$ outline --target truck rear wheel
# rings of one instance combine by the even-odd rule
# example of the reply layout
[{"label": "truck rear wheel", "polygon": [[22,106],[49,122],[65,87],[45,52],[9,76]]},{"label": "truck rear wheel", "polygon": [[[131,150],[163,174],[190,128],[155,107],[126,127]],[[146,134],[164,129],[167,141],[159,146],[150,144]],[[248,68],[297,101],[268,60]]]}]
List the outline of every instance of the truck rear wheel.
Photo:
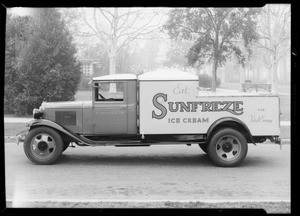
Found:
[{"label": "truck rear wheel", "polygon": [[209,156],[214,163],[219,166],[226,167],[231,167],[236,166],[242,162],[246,156],[248,149],[248,145],[246,140],[243,134],[231,128],[225,128],[217,131],[212,137],[207,147],[207,152]]},{"label": "truck rear wheel", "polygon": [[33,129],[28,133],[28,134],[24,142],[24,151],[27,157],[34,163],[40,165],[46,165],[51,164],[57,161],[61,155],[63,150],[63,141],[59,133],[52,129],[47,127],[38,127]]}]

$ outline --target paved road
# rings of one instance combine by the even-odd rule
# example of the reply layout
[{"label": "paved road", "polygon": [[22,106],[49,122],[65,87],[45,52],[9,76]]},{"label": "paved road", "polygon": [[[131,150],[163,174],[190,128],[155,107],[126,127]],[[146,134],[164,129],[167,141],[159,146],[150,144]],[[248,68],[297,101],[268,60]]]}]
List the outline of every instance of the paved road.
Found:
[{"label": "paved road", "polygon": [[278,145],[270,144],[254,146],[250,144],[247,156],[241,167],[231,168],[222,168],[214,166],[197,145],[187,146],[177,146],[125,147],[79,147],[67,149],[57,164],[46,166],[33,165],[25,156],[22,145],[7,143],[5,147],[6,192],[7,200],[11,200],[13,206],[22,206],[22,201],[26,200],[77,201],[122,201],[135,200],[148,202],[152,200],[189,201],[266,201],[290,201],[290,145],[286,145],[280,150]]}]

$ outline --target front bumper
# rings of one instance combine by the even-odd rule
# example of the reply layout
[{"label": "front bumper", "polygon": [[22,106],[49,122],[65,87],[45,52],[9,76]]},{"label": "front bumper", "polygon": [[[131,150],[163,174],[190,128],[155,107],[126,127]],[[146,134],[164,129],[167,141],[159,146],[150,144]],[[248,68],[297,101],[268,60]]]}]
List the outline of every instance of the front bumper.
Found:
[{"label": "front bumper", "polygon": [[30,130],[25,130],[21,132],[16,135],[17,137],[17,144],[21,143],[19,142],[24,142],[27,135],[29,131]]}]

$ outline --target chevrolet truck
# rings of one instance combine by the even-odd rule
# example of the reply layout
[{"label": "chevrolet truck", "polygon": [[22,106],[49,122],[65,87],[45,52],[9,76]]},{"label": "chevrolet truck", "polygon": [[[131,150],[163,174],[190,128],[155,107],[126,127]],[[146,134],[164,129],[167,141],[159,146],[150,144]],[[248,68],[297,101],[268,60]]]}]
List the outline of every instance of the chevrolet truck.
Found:
[{"label": "chevrolet truck", "polygon": [[18,141],[24,142],[24,151],[29,160],[36,164],[43,165],[55,163],[66,149],[74,143],[79,146],[126,146],[126,147],[179,144],[189,145],[196,144],[208,155],[212,162],[218,166],[227,167],[237,166],[246,158],[249,144],[263,143],[267,140],[280,144],[280,121],[279,96],[270,93],[254,92],[243,92],[218,89],[214,92],[198,87],[199,79],[195,74],[179,71],[154,71],[137,76],[133,74],[118,74],[95,77],[92,81],[92,101],[43,102],[39,108],[33,110],[33,120],[26,124],[28,129],[18,136]]}]

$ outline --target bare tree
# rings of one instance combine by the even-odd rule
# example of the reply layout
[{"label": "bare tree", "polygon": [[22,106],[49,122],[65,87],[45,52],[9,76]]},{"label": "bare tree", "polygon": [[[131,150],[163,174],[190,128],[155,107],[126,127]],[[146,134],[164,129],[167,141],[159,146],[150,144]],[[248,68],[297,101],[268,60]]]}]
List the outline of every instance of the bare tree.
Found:
[{"label": "bare tree", "polygon": [[[217,73],[218,67],[222,66],[233,54],[241,65],[244,65],[245,57],[251,50],[250,44],[257,39],[256,30],[256,17],[259,12],[258,8],[177,8],[170,11],[168,20],[164,27],[171,39],[176,38],[190,40],[194,43],[187,54],[188,64],[192,66],[196,63],[203,64],[208,62],[212,62],[212,74],[213,78],[211,91],[216,92]],[[235,42],[242,39],[246,48],[246,52],[245,54]]]},{"label": "bare tree", "polygon": [[161,27],[164,14],[163,9],[125,8],[92,8],[90,9],[82,9],[81,12],[83,23],[87,26],[86,30],[78,34],[81,36],[94,36],[99,40],[95,43],[100,43],[104,45],[109,57],[109,70],[110,74],[116,74],[116,58],[119,51],[130,44],[134,40],[147,37],[147,35],[156,31]]},{"label": "bare tree", "polygon": [[291,14],[291,9],[290,5],[286,4],[274,5],[276,4],[267,4],[263,9],[263,18],[259,29],[260,39],[256,46],[262,50],[263,56],[264,61],[268,68],[269,72],[269,80],[271,80],[273,93],[278,93],[278,64],[281,59],[285,57],[290,50],[290,36]]}]

